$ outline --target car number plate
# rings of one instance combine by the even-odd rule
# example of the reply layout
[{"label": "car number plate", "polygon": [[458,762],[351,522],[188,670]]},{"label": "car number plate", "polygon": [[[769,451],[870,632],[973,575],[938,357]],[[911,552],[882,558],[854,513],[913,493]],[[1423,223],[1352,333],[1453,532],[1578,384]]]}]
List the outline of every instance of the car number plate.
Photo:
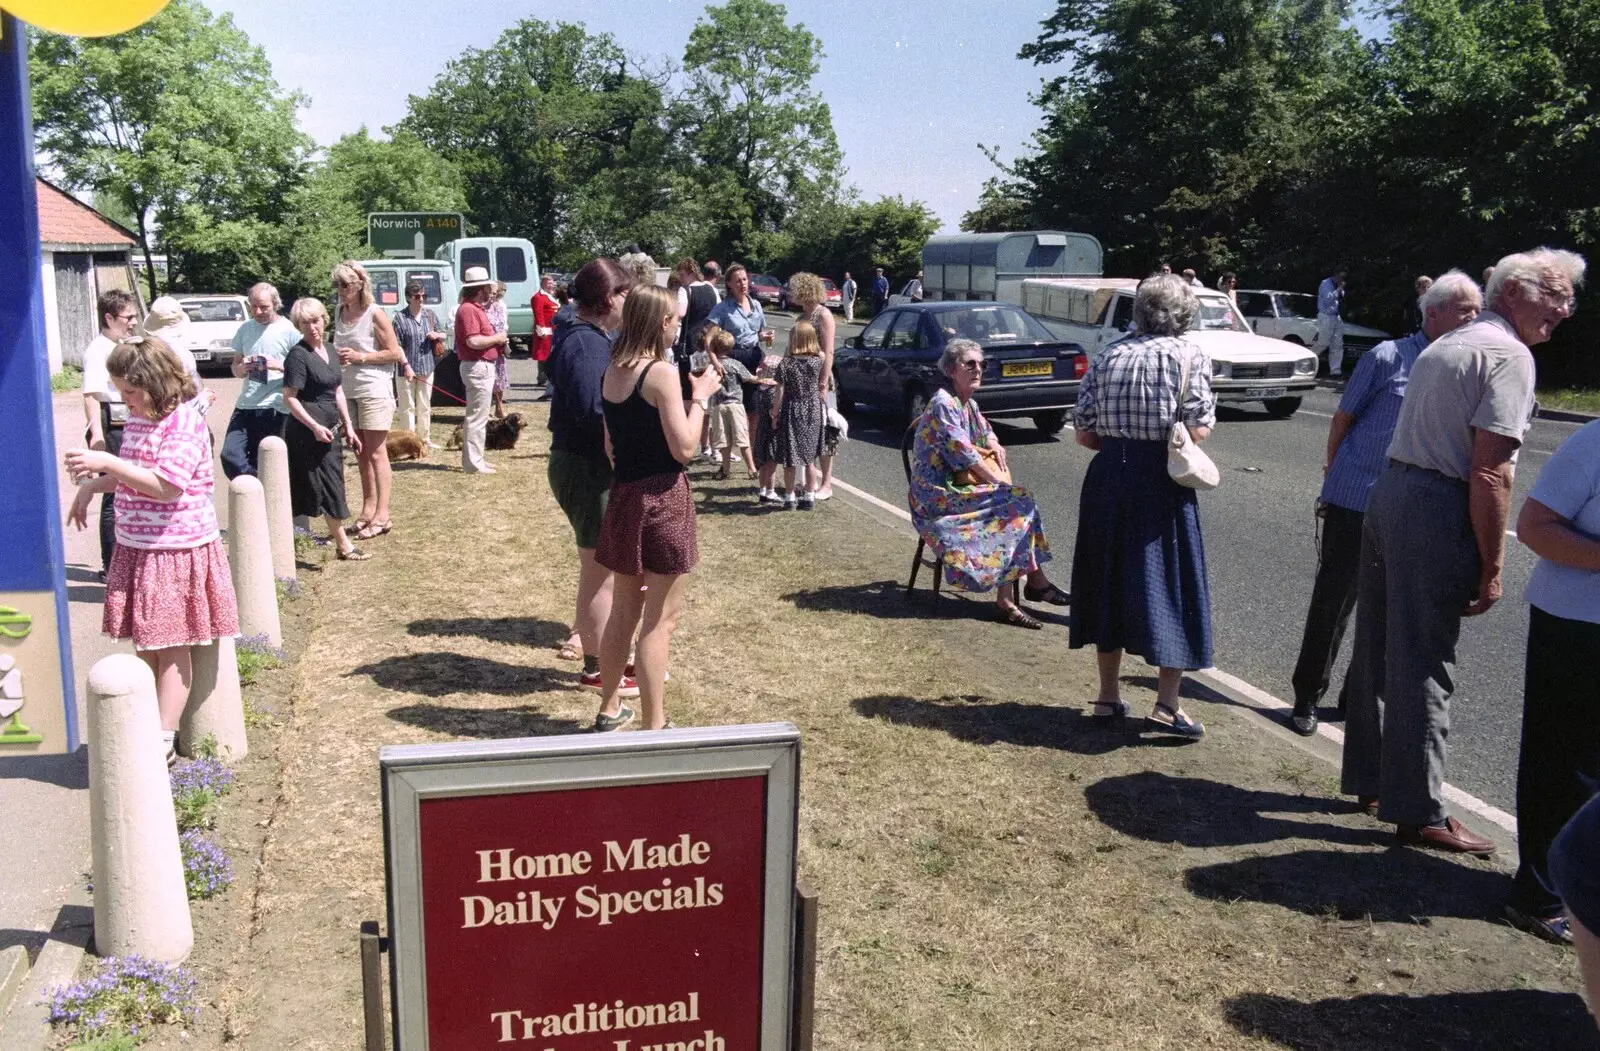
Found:
[{"label": "car number plate", "polygon": [[1287,388],[1281,387],[1272,387],[1270,388],[1260,388],[1251,392],[1256,396],[1264,399],[1269,398],[1279,398],[1287,395]]},{"label": "car number plate", "polygon": [[212,356],[210,350],[196,350],[191,352],[197,362],[209,362]]},{"label": "car number plate", "polygon": [[1039,361],[1028,361],[1008,362],[1002,363],[1001,377],[1042,376],[1053,375],[1054,361],[1046,360]]}]

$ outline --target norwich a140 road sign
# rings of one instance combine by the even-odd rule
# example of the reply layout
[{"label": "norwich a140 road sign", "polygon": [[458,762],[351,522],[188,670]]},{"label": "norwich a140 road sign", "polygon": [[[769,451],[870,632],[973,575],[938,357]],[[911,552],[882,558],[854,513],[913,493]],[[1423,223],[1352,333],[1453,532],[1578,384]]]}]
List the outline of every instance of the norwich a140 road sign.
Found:
[{"label": "norwich a140 road sign", "polygon": [[369,213],[368,242],[376,253],[386,258],[431,258],[436,250],[445,243],[462,238],[464,234],[463,216],[459,213],[397,213]]}]

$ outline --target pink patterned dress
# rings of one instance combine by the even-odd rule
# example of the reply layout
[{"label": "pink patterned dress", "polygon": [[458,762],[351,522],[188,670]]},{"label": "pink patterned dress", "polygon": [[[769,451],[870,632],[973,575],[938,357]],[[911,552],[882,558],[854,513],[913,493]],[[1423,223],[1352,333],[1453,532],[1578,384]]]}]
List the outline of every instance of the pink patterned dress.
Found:
[{"label": "pink patterned dress", "polygon": [[[494,393],[504,393],[509,387],[508,359],[510,347],[508,344],[500,348],[500,352],[494,362],[495,370],[494,384],[492,389]],[[505,333],[508,328],[508,318],[505,304],[502,299],[496,299],[485,307],[485,312],[490,322],[494,334]]]},{"label": "pink patterned dress", "polygon": [[173,501],[160,501],[119,483],[116,492],[115,549],[107,574],[103,629],[111,638],[132,640],[137,650],[155,650],[181,646],[204,645],[222,637],[237,635],[239,628],[235,595],[212,501],[214,485],[211,449],[205,418],[192,401],[158,421],[130,414],[119,456],[125,461],[151,471],[182,491]]},{"label": "pink patterned dress", "polygon": [[946,389],[935,393],[917,424],[909,498],[910,509],[917,532],[942,556],[946,582],[971,592],[989,591],[1037,568],[1052,558],[1037,505],[1026,488],[1009,484],[961,486],[954,482],[954,472],[971,467],[980,458],[976,449],[998,444],[992,429],[973,401],[964,405]]}]

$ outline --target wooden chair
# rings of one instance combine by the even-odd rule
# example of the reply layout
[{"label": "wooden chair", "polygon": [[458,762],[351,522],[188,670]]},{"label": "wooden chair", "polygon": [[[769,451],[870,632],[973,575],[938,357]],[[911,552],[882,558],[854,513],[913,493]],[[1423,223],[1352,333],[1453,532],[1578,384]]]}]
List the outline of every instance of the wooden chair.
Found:
[{"label": "wooden chair", "polygon": [[[935,549],[932,559],[925,560],[924,555],[927,548],[926,540],[919,535],[909,580],[906,586],[906,593],[908,597],[912,594],[921,568],[926,563],[934,574],[932,592],[936,600],[942,581],[942,554]],[[904,472],[909,490],[912,475],[911,454],[919,423],[915,421],[905,430],[900,449]]]}]

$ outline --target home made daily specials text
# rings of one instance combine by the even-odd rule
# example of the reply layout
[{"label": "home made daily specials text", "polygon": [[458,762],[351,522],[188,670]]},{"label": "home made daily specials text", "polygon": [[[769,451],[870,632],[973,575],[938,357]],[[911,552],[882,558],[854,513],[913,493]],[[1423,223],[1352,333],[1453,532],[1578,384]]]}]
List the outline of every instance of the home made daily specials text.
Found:
[{"label": "home made daily specials text", "polygon": [[424,934],[429,1043],[432,1051],[519,1047],[531,1051],[649,1051],[659,1047],[689,1051],[754,1051],[760,1030],[766,783],[763,776],[727,779],[427,800],[421,804]]}]

